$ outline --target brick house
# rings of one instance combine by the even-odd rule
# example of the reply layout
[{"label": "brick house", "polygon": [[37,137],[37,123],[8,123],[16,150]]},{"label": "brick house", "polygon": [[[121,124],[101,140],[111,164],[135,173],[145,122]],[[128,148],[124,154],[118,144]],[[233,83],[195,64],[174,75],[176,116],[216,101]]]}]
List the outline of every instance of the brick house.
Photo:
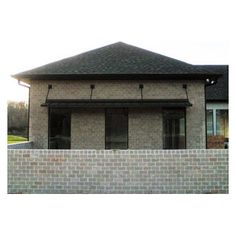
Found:
[{"label": "brick house", "polygon": [[213,66],[203,66],[214,70],[218,73],[222,73],[222,77],[219,77],[218,81],[215,85],[207,87],[206,92],[206,103],[207,115],[206,113],[207,119],[207,148],[228,148],[228,143],[229,139],[228,132],[228,65],[215,65]]},{"label": "brick house", "polygon": [[42,66],[35,69],[20,73],[12,76],[20,81],[30,85],[29,139],[34,142],[34,148],[43,149],[167,149],[206,149],[207,136],[206,121],[206,109],[210,108],[206,104],[206,88],[213,87],[224,73],[210,66],[203,66],[193,65],[155,53],[119,42],[75,56]]}]

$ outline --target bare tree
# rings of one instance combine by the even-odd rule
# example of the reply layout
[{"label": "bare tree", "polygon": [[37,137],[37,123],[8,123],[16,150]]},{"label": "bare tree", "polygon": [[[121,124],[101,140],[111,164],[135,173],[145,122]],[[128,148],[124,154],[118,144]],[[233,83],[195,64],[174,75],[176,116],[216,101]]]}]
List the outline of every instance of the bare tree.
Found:
[{"label": "bare tree", "polygon": [[27,136],[28,122],[28,104],[24,102],[20,102],[10,101],[8,103],[8,134],[12,134],[19,135],[26,137]]}]

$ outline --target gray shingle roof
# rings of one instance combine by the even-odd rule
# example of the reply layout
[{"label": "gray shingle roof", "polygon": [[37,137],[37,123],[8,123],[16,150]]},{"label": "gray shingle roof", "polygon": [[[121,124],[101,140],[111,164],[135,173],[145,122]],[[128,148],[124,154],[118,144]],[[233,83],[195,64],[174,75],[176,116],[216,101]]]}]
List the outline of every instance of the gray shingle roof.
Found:
[{"label": "gray shingle roof", "polygon": [[218,80],[216,84],[208,87],[206,89],[206,100],[209,101],[228,101],[228,65],[205,65],[204,68],[208,68],[217,72],[215,73],[219,73],[223,74],[222,76],[218,78]]},{"label": "gray shingle roof", "polygon": [[15,78],[36,78],[37,76],[52,75],[92,75],[96,74],[101,75],[111,75],[134,74],[144,74],[171,75],[212,74],[216,73],[209,68],[193,65],[168,57],[120,42],[106,46],[71,57],[45,65],[37,68],[14,75]]}]

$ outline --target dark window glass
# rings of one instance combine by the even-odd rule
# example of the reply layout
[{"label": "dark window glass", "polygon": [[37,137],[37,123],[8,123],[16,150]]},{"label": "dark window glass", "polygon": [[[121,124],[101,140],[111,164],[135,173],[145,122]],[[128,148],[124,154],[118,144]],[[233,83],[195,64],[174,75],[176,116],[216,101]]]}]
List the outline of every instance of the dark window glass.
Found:
[{"label": "dark window glass", "polygon": [[127,149],[128,147],[128,113],[126,109],[107,109],[106,112],[106,117],[105,124],[106,122],[105,133],[105,145],[106,149]]},{"label": "dark window glass", "polygon": [[71,139],[71,116],[69,111],[62,109],[50,109],[49,116],[49,148],[52,149],[70,149]]},{"label": "dark window glass", "polygon": [[216,133],[217,135],[221,135],[225,137],[226,138],[228,138],[228,110],[216,110]]},{"label": "dark window glass", "polygon": [[213,110],[207,110],[207,135],[213,135]]},{"label": "dark window glass", "polygon": [[185,110],[183,109],[165,109],[163,113],[163,125],[164,145],[164,149],[185,149],[186,146],[185,141]]}]

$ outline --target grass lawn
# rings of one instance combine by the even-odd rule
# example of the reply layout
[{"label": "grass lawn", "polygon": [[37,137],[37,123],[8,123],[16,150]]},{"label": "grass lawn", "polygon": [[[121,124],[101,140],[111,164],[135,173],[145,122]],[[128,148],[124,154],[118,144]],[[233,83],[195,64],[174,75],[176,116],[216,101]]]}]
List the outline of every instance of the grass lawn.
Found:
[{"label": "grass lawn", "polygon": [[12,135],[8,135],[8,144],[16,143],[20,142],[27,141],[27,138],[26,138],[19,136]]}]

